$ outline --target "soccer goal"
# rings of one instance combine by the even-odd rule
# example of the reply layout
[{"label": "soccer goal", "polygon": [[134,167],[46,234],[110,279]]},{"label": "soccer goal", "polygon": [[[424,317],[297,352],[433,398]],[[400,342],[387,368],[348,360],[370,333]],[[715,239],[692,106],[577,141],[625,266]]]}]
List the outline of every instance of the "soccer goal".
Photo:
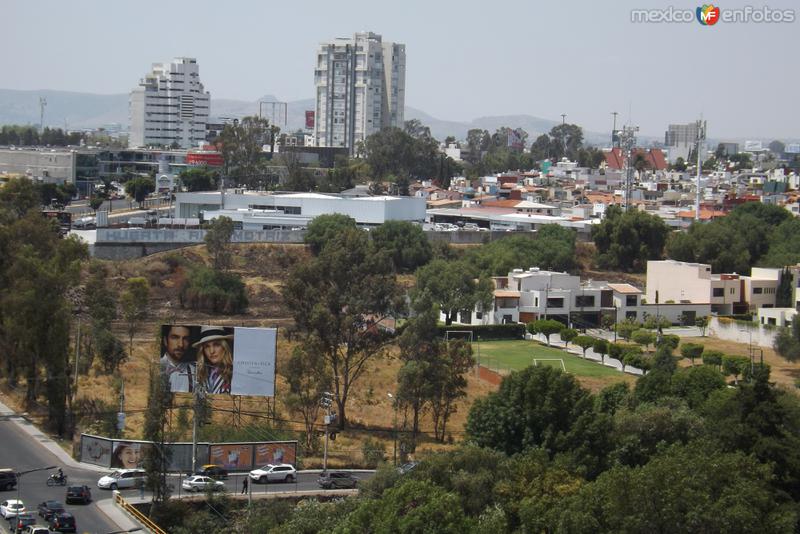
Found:
[{"label": "soccer goal", "polygon": [[445,333],[445,341],[449,341],[451,339],[462,339],[467,341],[471,344],[473,341],[473,330],[447,330]]},{"label": "soccer goal", "polygon": [[539,358],[534,358],[533,361],[534,366],[538,366],[540,361],[541,362],[549,362],[551,361],[556,362],[560,362],[563,371],[566,372],[566,368],[564,360],[560,358],[545,359]]}]

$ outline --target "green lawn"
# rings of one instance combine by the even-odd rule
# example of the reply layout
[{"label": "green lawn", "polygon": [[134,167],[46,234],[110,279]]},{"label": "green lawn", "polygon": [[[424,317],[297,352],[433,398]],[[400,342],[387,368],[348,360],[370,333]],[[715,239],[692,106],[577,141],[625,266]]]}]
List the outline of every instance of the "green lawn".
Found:
[{"label": "green lawn", "polygon": [[[481,364],[492,369],[498,369],[502,372],[507,371],[520,370],[532,365],[534,358],[541,359],[562,359],[567,371],[577,376],[598,378],[611,377],[623,377],[622,373],[612,368],[604,366],[592,360],[587,360],[556,348],[547,347],[532,341],[522,340],[506,340],[502,341],[483,341],[473,343],[473,352],[475,357],[480,360]],[[539,361],[537,365],[549,365],[561,368],[561,361]]]}]

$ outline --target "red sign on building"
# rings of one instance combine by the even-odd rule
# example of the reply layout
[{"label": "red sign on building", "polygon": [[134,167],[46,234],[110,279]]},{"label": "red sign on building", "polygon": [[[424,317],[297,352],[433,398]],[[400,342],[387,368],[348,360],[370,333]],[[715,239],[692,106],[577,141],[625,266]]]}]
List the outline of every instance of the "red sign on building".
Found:
[{"label": "red sign on building", "polygon": [[315,111],[306,111],[305,114],[305,123],[306,129],[313,129],[315,125]]}]

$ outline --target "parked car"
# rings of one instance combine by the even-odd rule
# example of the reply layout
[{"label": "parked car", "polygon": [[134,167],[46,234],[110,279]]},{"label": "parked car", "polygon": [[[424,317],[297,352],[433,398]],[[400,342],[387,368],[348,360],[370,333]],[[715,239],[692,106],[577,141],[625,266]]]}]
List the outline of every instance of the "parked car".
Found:
[{"label": "parked car", "polygon": [[225,486],[223,482],[214,480],[213,478],[207,476],[195,475],[184,480],[181,485],[184,490],[189,491],[208,491],[209,489],[212,491],[221,491],[225,490]]},{"label": "parked car", "polygon": [[332,489],[355,488],[358,484],[358,479],[348,472],[327,472],[329,473],[324,473],[319,477],[317,481],[321,488],[326,489]]},{"label": "parked car", "polygon": [[0,489],[4,490],[8,490],[12,489],[16,486],[17,482],[17,478],[16,473],[13,469],[5,468],[0,470]]},{"label": "parked car", "polygon": [[70,512],[62,512],[54,515],[50,520],[49,525],[50,530],[61,532],[76,532],[77,530],[75,518]]},{"label": "parked car", "polygon": [[33,524],[35,525],[29,525],[21,532],[24,534],[52,534],[49,528],[44,526]]},{"label": "parked car", "polygon": [[119,469],[99,479],[97,484],[99,488],[112,490],[137,487],[144,482],[146,475],[145,471],[141,469]]},{"label": "parked car", "polygon": [[198,475],[208,476],[218,480],[223,480],[228,478],[228,471],[221,466],[213,464],[207,464],[198,469],[196,473]]},{"label": "parked car", "polygon": [[67,496],[66,500],[68,504],[72,502],[79,502],[85,504],[89,504],[92,500],[92,490],[87,486],[71,486],[67,488]]},{"label": "parked car", "polygon": [[91,491],[89,487],[85,485],[81,486],[72,486],[68,487],[66,494],[66,503],[68,504],[72,502],[80,502],[84,504],[88,504],[92,499]]},{"label": "parked car", "polygon": [[16,517],[9,519],[9,529],[13,531],[17,530],[21,531],[28,526],[36,524],[36,517],[31,513],[29,512],[19,513]]},{"label": "parked car", "polygon": [[65,511],[64,505],[58,501],[50,500],[42,502],[38,506],[38,515],[48,521],[52,515]]},{"label": "parked car", "polygon": [[251,480],[260,483],[266,483],[272,481],[283,481],[289,483],[294,481],[296,477],[296,470],[291,464],[268,464],[260,468],[250,471],[249,476]]},{"label": "parked car", "polygon": [[10,499],[0,503],[0,515],[7,519],[14,517],[18,514],[26,511],[23,501],[15,499]]},{"label": "parked car", "polygon": [[405,474],[411,471],[417,467],[418,463],[413,461],[404,464],[398,467],[397,469],[400,474]]}]

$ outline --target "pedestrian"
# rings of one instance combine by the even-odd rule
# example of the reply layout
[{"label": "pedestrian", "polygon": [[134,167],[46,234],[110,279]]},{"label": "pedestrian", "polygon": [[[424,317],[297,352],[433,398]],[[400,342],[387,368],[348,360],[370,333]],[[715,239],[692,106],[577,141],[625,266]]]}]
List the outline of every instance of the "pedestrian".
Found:
[{"label": "pedestrian", "polygon": [[139,481],[140,497],[143,501],[145,497],[145,485],[144,480]]},{"label": "pedestrian", "polygon": [[246,476],[243,481],[242,485],[242,489],[241,494],[246,494],[248,490],[248,477]]}]

